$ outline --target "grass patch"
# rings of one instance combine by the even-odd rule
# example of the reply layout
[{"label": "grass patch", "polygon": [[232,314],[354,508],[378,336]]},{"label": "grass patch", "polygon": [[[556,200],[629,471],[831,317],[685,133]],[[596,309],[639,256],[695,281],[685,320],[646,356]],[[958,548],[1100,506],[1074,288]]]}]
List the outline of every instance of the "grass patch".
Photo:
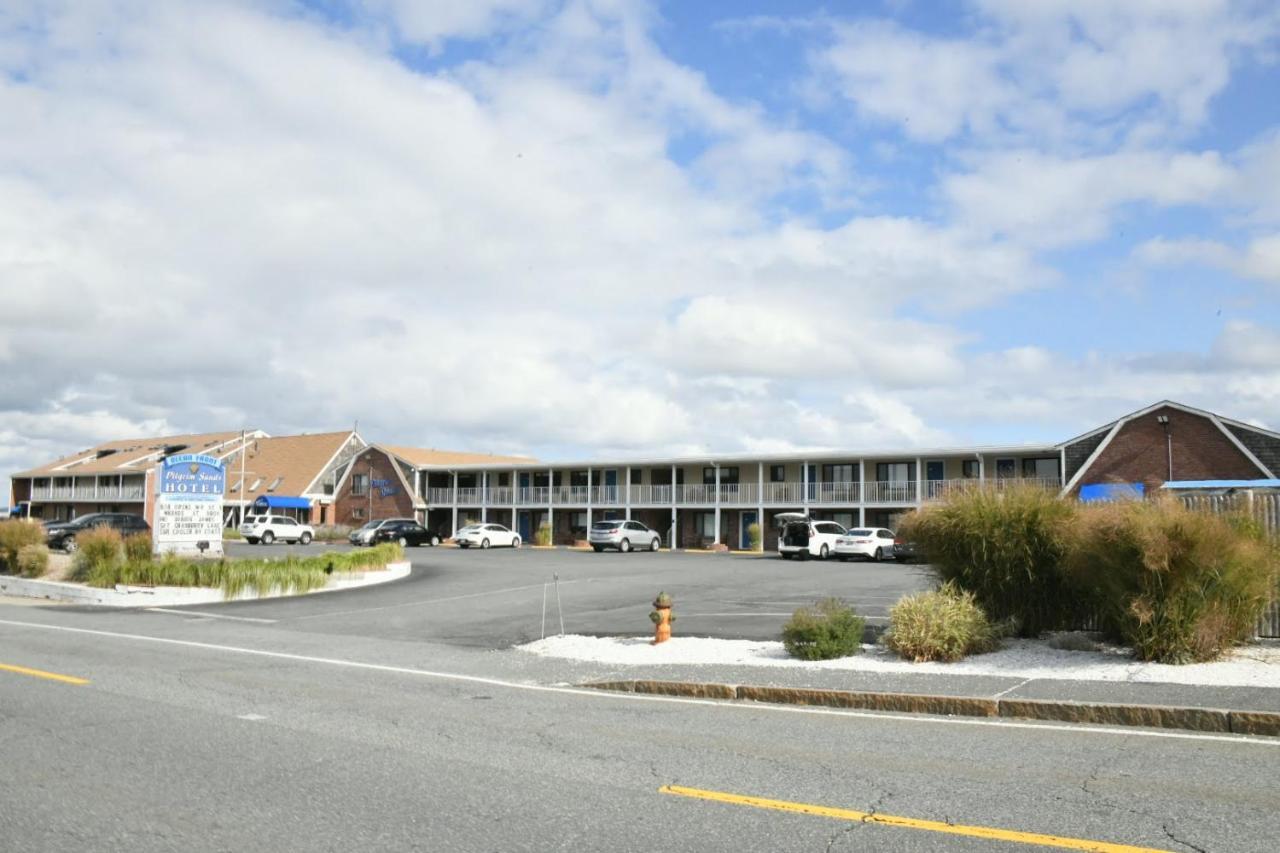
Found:
[{"label": "grass patch", "polygon": [[782,641],[789,655],[806,660],[824,660],[850,656],[860,651],[865,624],[865,620],[856,614],[854,609],[838,598],[827,598],[813,605],[796,610],[791,618],[783,627]]},{"label": "grass patch", "polygon": [[122,542],[120,548],[113,553],[104,548],[86,549],[83,544],[77,555],[77,575],[91,586],[108,588],[116,585],[198,587],[221,588],[226,598],[233,598],[250,588],[262,596],[273,592],[302,593],[324,587],[333,574],[381,569],[404,558],[404,550],[394,543],[382,543],[372,548],[350,552],[301,557],[292,556],[272,560],[250,559],[195,559],[169,554],[156,558],[147,553],[144,559],[128,559]]},{"label": "grass patch", "polygon": [[1047,630],[1069,626],[1093,610],[1092,602],[1073,589],[1062,568],[1069,526],[1075,514],[1074,506],[1054,494],[1032,486],[1002,490],[976,490],[956,495],[946,501],[926,507],[906,518],[898,531],[901,538],[919,543],[939,580],[971,592],[982,609],[994,620],[1011,620],[1020,636],[1035,637]]},{"label": "grass patch", "polygon": [[0,524],[0,571],[18,571],[18,553],[25,547],[31,545],[43,545],[46,539],[41,524],[20,520],[2,520]]},{"label": "grass patch", "polygon": [[24,577],[33,578],[41,577],[48,571],[50,550],[43,544],[29,544],[22,546],[19,550],[15,561],[18,574]]},{"label": "grass patch", "polygon": [[535,544],[539,546],[549,546],[552,542],[552,530],[550,524],[542,523],[535,532]]},{"label": "grass patch", "polygon": [[970,655],[994,650],[998,645],[1002,631],[992,624],[972,593],[958,589],[955,585],[949,583],[936,590],[903,597],[889,610],[890,626],[883,638],[885,645],[900,656],[914,662],[938,661],[953,662]]},{"label": "grass patch", "polygon": [[1251,638],[1256,624],[1276,592],[1280,553],[1255,520],[1241,515],[1216,515],[1190,510],[1174,498],[1093,505],[1081,508],[1071,530],[1067,567],[1074,581],[1100,604],[1104,631],[1133,648],[1139,660],[1176,664],[1212,660],[1221,656],[1226,650]]}]

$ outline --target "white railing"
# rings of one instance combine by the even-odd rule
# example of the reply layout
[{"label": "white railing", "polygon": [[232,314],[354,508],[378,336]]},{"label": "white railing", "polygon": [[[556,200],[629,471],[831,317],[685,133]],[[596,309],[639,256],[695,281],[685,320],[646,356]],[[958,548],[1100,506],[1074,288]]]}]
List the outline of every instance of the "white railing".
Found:
[{"label": "white railing", "polygon": [[92,486],[84,485],[75,486],[39,487],[32,488],[31,501],[112,501],[123,500],[134,501],[143,499],[145,489],[142,485],[110,486],[101,486],[96,489]]},{"label": "white railing", "polygon": [[467,487],[456,489],[457,497],[456,502],[460,505],[472,505],[477,506],[481,504],[481,489],[473,487]]},{"label": "white railing", "polygon": [[758,485],[754,483],[722,484],[720,486],[720,504],[737,505],[756,505],[759,492]]},{"label": "white railing", "polygon": [[924,495],[925,500],[941,500],[953,495],[980,490],[1003,491],[1014,488],[1039,488],[1049,491],[1059,491],[1063,484],[1056,478],[1007,478],[979,480],[972,478],[964,479],[938,480],[924,481],[925,490]]},{"label": "white railing", "polygon": [[782,504],[794,506],[798,506],[803,503],[803,484],[795,482],[771,482],[764,484],[763,502],[769,504]]},{"label": "white railing", "polygon": [[865,503],[910,503],[916,501],[916,483],[911,481],[882,482],[878,481],[870,481],[865,484],[863,493]]},{"label": "white railing", "polygon": [[619,506],[625,504],[625,494],[624,487],[617,485],[601,485],[592,487],[592,503],[596,505],[611,506]]},{"label": "white railing", "polygon": [[668,485],[632,485],[630,489],[630,502],[634,505],[670,505],[672,498],[672,487]]},{"label": "white railing", "polygon": [[811,502],[826,503],[847,504],[861,502],[861,484],[857,482],[834,482],[832,483],[823,483],[811,484]]},{"label": "white railing", "polygon": [[676,490],[677,504],[713,504],[715,487],[711,485],[695,485],[677,485]]}]

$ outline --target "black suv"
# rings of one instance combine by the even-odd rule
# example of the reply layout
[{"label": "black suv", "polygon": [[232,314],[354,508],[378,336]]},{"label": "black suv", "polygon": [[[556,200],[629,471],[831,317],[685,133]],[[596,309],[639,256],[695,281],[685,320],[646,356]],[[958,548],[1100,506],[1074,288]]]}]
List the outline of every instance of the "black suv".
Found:
[{"label": "black suv", "polygon": [[46,543],[50,548],[61,549],[70,554],[76,550],[76,535],[94,528],[107,527],[115,529],[124,537],[137,533],[150,533],[150,527],[144,518],[138,515],[119,513],[93,513],[80,516],[67,522],[45,524]]},{"label": "black suv", "polygon": [[403,546],[439,545],[441,540],[438,534],[432,532],[412,520],[391,520],[374,530],[373,542],[397,542]]}]

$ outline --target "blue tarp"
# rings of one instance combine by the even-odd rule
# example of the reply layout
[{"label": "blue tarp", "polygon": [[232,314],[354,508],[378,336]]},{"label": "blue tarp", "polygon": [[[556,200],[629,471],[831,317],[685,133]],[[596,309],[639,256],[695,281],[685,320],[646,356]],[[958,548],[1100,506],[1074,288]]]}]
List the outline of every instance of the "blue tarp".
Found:
[{"label": "blue tarp", "polygon": [[311,505],[310,500],[301,497],[277,496],[260,496],[253,502],[253,508],[258,510],[275,509],[310,509]]},{"label": "blue tarp", "polygon": [[1167,481],[1162,488],[1168,489],[1191,490],[1220,489],[1275,489],[1280,488],[1280,479],[1258,479],[1254,480],[1208,480],[1186,481]]},{"label": "blue tarp", "polygon": [[1080,502],[1098,502],[1139,499],[1145,495],[1145,486],[1141,483],[1105,483],[1103,484],[1090,484],[1081,486],[1079,496]]}]

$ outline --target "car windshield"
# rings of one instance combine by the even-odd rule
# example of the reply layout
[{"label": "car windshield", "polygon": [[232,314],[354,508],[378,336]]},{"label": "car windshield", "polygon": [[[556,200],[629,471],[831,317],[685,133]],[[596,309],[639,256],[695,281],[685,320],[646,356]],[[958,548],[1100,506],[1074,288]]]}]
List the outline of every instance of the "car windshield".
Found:
[{"label": "car windshield", "polygon": [[848,531],[848,535],[853,536],[867,536],[871,535],[871,531],[868,529],[851,529]]},{"label": "car windshield", "polygon": [[622,523],[617,521],[600,521],[593,524],[593,529],[600,530],[610,530],[618,527]]},{"label": "car windshield", "polygon": [[71,524],[84,524],[96,518],[98,514],[87,514],[76,517],[69,522]]},{"label": "car windshield", "polygon": [[379,526],[383,522],[379,520],[371,520],[358,529],[361,531],[371,530]]},{"label": "car windshield", "polygon": [[482,528],[478,525],[469,525],[460,529],[458,533],[470,533],[479,531]]}]

